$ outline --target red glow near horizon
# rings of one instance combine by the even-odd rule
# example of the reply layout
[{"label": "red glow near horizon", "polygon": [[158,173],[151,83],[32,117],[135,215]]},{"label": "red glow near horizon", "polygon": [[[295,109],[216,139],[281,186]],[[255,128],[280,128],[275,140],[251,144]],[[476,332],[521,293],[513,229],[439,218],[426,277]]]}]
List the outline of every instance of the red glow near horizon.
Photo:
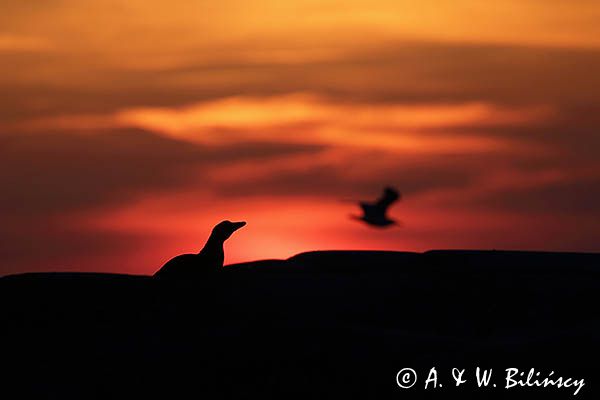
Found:
[{"label": "red glow near horizon", "polygon": [[[272,258],[284,259],[303,251],[356,249],[369,250],[424,251],[435,248],[470,248],[493,249],[500,243],[511,249],[547,249],[548,244],[560,248],[561,244],[552,238],[552,232],[559,228],[551,216],[530,218],[484,212],[434,210],[428,206],[418,207],[410,199],[393,207],[391,215],[401,221],[401,226],[384,229],[371,228],[347,217],[351,214],[357,214],[359,210],[357,206],[334,199],[286,197],[246,199],[242,206],[233,202],[219,202],[211,205],[202,202],[188,203],[178,200],[170,205],[168,200],[138,204],[128,209],[91,218],[86,225],[92,229],[125,233],[144,233],[158,238],[152,245],[134,246],[127,253],[129,257],[119,256],[120,269],[129,273],[151,273],[175,254],[198,252],[203,245],[213,226],[225,216],[232,220],[244,220],[249,223],[225,243],[226,264]],[[197,207],[211,212],[194,211]],[[537,233],[538,237],[532,241],[531,236]],[[536,232],[546,230],[543,236]]]}]

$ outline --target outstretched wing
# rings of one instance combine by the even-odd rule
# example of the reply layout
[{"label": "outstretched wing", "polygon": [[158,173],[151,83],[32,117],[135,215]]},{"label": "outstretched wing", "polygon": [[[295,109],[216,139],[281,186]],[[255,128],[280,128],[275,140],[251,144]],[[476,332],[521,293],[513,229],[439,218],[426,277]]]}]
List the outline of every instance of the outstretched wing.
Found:
[{"label": "outstretched wing", "polygon": [[400,193],[392,187],[386,187],[381,197],[376,201],[375,206],[379,208],[384,213],[390,205],[399,200],[401,197]]}]

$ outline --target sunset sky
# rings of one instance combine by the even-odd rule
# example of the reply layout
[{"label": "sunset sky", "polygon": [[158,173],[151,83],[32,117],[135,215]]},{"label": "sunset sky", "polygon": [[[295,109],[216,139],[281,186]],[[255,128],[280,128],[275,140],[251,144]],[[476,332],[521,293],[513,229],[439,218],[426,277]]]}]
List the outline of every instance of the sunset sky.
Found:
[{"label": "sunset sky", "polygon": [[[436,248],[517,249],[600,252],[600,2],[595,0],[415,1],[389,0],[302,1],[76,0],[0,0],[0,274],[48,270],[85,270],[149,274],[175,254],[199,251],[214,224],[224,219],[248,221],[226,245],[226,262],[289,257],[298,252],[321,249],[379,249],[421,251]],[[360,211],[347,199],[375,199],[386,184],[396,186],[405,197],[391,209],[391,216],[402,221],[402,227],[376,231],[347,217]]]}]

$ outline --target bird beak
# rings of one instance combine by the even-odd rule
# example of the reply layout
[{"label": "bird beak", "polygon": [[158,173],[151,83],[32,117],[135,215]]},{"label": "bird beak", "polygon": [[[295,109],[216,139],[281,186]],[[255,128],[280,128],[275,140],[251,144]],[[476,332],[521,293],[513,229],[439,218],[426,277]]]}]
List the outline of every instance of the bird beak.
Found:
[{"label": "bird beak", "polygon": [[234,231],[237,230],[246,225],[246,223],[245,221],[241,221],[239,222],[233,222]]}]

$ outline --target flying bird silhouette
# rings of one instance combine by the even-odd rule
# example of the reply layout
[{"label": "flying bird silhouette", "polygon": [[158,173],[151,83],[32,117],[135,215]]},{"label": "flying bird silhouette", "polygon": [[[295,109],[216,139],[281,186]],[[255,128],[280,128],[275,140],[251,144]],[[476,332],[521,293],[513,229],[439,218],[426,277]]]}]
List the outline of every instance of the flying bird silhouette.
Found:
[{"label": "flying bird silhouette", "polygon": [[400,199],[401,199],[401,194],[395,189],[391,187],[385,187],[382,196],[373,203],[365,202],[359,202],[359,206],[362,208],[363,216],[351,215],[351,218],[364,222],[371,226],[379,228],[383,228],[398,224],[398,222],[387,217],[387,211],[392,204]]},{"label": "flying bird silhouette", "polygon": [[202,250],[196,254],[185,254],[174,257],[161,267],[154,275],[154,277],[163,279],[182,280],[200,278],[209,274],[217,272],[223,267],[224,255],[223,244],[235,231],[246,225],[246,222],[233,222],[226,220],[216,225]]}]

